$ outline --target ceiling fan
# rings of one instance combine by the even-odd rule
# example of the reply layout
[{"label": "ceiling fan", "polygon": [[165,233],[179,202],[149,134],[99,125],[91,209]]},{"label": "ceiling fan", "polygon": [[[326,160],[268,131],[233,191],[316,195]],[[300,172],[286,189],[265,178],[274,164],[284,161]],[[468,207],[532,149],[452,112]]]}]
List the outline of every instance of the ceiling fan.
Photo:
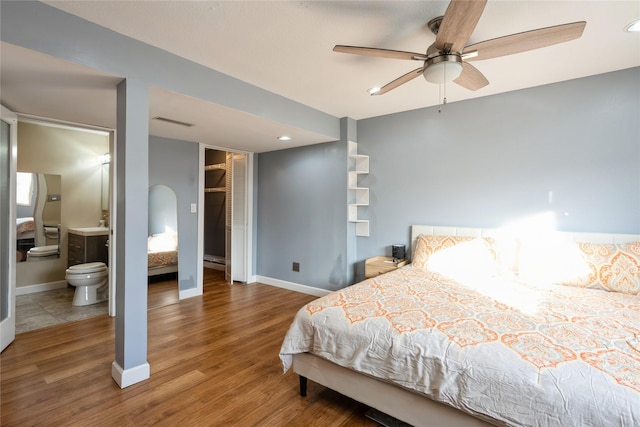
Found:
[{"label": "ceiling fan", "polygon": [[467,89],[475,91],[489,84],[488,80],[479,70],[469,63],[469,61],[489,59],[527,51],[557,44],[576,39],[582,35],[586,22],[582,21],[538,29],[497,38],[465,46],[481,16],[487,0],[452,0],[443,16],[432,19],[428,24],[429,29],[436,35],[436,40],[427,50],[425,54],[376,48],[336,45],[332,51],[353,54],[385,58],[423,61],[423,65],[401,76],[375,91],[370,91],[370,95],[381,95],[421,75],[429,82],[441,84],[451,81]]}]

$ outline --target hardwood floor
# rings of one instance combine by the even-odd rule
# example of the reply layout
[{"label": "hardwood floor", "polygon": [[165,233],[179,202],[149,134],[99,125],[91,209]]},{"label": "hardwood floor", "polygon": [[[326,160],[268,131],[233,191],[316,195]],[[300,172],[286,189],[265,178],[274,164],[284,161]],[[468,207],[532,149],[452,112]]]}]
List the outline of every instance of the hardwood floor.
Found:
[{"label": "hardwood floor", "polygon": [[217,271],[205,270],[204,295],[168,305],[158,304],[148,311],[148,358],[151,368],[151,379],[121,390],[111,378],[111,364],[114,359],[114,319],[104,316],[47,328],[22,334],[0,355],[1,426],[45,425],[102,426],[166,425],[172,426],[374,426],[378,424],[364,417],[367,407],[309,381],[308,395],[305,399],[298,395],[298,378],[291,372],[283,375],[278,353],[282,340],[296,311],[315,297],[260,284],[228,286]]}]

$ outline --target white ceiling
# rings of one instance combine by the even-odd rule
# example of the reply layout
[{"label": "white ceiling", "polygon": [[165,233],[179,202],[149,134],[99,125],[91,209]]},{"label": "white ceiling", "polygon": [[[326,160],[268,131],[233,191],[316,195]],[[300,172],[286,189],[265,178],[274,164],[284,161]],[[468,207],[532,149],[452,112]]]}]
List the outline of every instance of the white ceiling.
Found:
[{"label": "white ceiling", "polygon": [[[418,78],[384,95],[369,97],[367,89],[385,84],[420,65],[410,61],[363,57],[331,52],[335,43],[419,52],[424,52],[436,37],[425,27],[429,20],[444,13],[448,1],[112,1],[64,0],[45,3],[113,30],[337,117],[367,118],[439,104],[439,87]],[[475,93],[451,84],[446,87],[448,103],[593,75],[640,65],[640,34],[624,32],[626,25],[640,17],[640,1],[504,1],[490,0],[468,44],[523,31],[582,20],[587,22],[583,36],[578,40],[534,51],[473,63],[491,83]],[[51,112],[66,120],[112,127],[115,119],[112,109],[100,107],[115,100],[113,88],[118,78],[4,44],[2,48],[2,101],[19,111],[50,117]],[[205,142],[218,146],[258,152],[285,148],[273,135],[284,132],[296,133],[290,146],[322,142],[322,136],[308,133],[241,112],[155,89],[151,95],[151,115],[163,115],[198,123],[194,128],[177,129],[174,125],[151,123],[152,134]],[[223,121],[211,124],[202,122],[212,109]],[[41,76],[43,68],[48,71],[46,79]]]}]

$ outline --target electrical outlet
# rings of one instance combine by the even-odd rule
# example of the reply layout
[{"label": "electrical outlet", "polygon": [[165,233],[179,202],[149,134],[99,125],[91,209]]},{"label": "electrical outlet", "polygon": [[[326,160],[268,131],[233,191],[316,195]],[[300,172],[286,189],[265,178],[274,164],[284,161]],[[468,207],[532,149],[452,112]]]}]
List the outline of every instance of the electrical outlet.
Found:
[{"label": "electrical outlet", "polygon": [[292,269],[295,272],[299,272],[300,270],[300,263],[298,262],[293,262]]}]

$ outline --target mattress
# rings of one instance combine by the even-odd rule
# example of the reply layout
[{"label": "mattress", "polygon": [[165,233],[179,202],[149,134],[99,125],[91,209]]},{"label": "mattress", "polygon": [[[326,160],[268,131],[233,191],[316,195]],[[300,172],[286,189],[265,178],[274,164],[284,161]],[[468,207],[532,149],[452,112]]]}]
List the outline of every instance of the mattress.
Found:
[{"label": "mattress", "polygon": [[534,285],[510,278],[486,277],[461,281],[424,269],[408,266],[327,295],[306,305],[297,314],[282,344],[280,355],[285,371],[291,366],[293,354],[309,352],[336,364],[392,383],[481,418],[489,418],[499,425],[528,426],[623,426],[640,425],[640,296],[623,293],[556,285]]}]

